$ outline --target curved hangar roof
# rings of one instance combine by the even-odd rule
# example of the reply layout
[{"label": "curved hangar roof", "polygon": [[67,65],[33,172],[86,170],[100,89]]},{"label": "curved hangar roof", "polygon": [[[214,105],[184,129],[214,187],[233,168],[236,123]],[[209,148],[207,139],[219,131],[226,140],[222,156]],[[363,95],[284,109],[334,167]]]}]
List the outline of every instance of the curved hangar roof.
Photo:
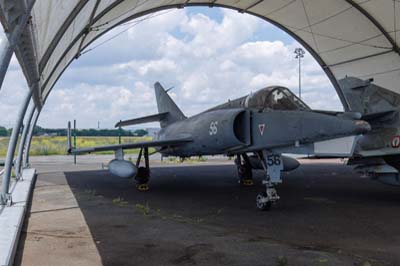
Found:
[{"label": "curved hangar roof", "polygon": [[[240,0],[159,0],[36,0],[29,25],[23,35],[23,41],[17,48],[16,53],[29,84],[38,80],[37,86],[31,86],[36,104],[42,105],[59,77],[71,62],[92,42],[101,35],[116,26],[134,18],[167,8],[180,8],[193,5],[215,6],[231,8],[260,17],[274,24],[287,32],[300,42],[316,59],[325,71],[335,87],[338,88],[337,80],[349,75],[364,79],[373,78],[376,84],[391,90],[400,92],[400,59],[399,52],[400,0]],[[24,10],[32,0],[0,0],[0,18],[6,32],[10,33]]]}]

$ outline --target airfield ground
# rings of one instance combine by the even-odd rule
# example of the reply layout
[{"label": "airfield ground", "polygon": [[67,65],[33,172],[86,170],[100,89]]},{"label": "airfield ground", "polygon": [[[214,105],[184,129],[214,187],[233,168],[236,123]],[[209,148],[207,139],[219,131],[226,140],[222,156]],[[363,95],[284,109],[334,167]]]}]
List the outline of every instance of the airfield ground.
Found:
[{"label": "airfield ground", "polygon": [[16,265],[245,265],[297,265],[315,265],[319,266],[338,265],[366,266],[385,265],[400,265],[400,188],[386,186],[370,180],[360,178],[338,160],[303,161],[302,167],[286,175],[284,182],[278,190],[282,199],[270,212],[260,212],[255,209],[254,200],[256,193],[261,190],[262,172],[257,172],[255,187],[243,188],[236,183],[236,171],[232,163],[222,159],[209,160],[198,165],[188,164],[165,164],[155,161],[152,169],[151,190],[146,193],[136,192],[132,181],[114,177],[100,168],[100,162],[108,162],[109,156],[79,157],[78,165],[73,165],[70,157],[42,157],[32,158],[34,167],[38,169],[38,177],[33,195],[32,205],[27,216],[16,258]]}]

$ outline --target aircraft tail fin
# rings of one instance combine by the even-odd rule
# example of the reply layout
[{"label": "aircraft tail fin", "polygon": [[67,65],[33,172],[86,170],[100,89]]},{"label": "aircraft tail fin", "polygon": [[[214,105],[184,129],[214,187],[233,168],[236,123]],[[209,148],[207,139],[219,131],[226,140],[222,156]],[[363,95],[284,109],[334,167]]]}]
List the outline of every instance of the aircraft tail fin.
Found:
[{"label": "aircraft tail fin", "polygon": [[155,92],[158,110],[159,113],[168,113],[164,118],[160,120],[160,125],[162,128],[172,123],[182,120],[186,119],[185,115],[183,113],[168,94],[166,90],[165,90],[158,81],[154,85]]},{"label": "aircraft tail fin", "polygon": [[353,77],[347,77],[338,81],[341,89],[346,100],[350,108],[349,111],[362,113],[361,114],[366,117],[373,116],[395,110],[400,106],[400,94],[396,93],[392,91],[379,86],[372,83],[374,79],[364,80]]}]

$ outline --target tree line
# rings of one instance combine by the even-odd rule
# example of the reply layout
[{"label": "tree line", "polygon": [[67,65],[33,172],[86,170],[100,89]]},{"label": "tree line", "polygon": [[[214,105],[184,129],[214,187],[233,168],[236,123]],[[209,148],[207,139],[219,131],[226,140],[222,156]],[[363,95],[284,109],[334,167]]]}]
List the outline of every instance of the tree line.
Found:
[{"label": "tree line", "polygon": [[[147,130],[142,129],[138,129],[133,131],[121,129],[76,129],[76,136],[120,136],[118,135],[125,136],[144,136],[148,134]],[[64,129],[57,129],[43,128],[39,126],[35,126],[33,134],[35,136],[51,135],[58,136],[67,136],[67,129],[63,128]],[[10,136],[12,129],[8,129],[4,127],[0,126],[0,137]]]}]

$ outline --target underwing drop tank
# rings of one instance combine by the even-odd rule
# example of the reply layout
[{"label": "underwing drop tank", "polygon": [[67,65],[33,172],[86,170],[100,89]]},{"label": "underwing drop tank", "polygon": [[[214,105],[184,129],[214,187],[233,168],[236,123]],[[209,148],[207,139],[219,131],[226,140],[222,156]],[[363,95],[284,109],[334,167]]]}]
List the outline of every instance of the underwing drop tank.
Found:
[{"label": "underwing drop tank", "polygon": [[137,167],[132,163],[130,162],[131,161],[114,159],[115,160],[110,161],[108,168],[109,172],[113,174],[122,178],[131,178],[135,177],[138,171]]},{"label": "underwing drop tank", "polygon": [[[300,166],[300,163],[294,158],[286,156],[281,156],[281,157],[283,161],[283,171],[290,171],[294,170]],[[263,167],[259,158],[255,156],[249,156],[249,160],[250,164],[253,169],[263,169]]]}]

